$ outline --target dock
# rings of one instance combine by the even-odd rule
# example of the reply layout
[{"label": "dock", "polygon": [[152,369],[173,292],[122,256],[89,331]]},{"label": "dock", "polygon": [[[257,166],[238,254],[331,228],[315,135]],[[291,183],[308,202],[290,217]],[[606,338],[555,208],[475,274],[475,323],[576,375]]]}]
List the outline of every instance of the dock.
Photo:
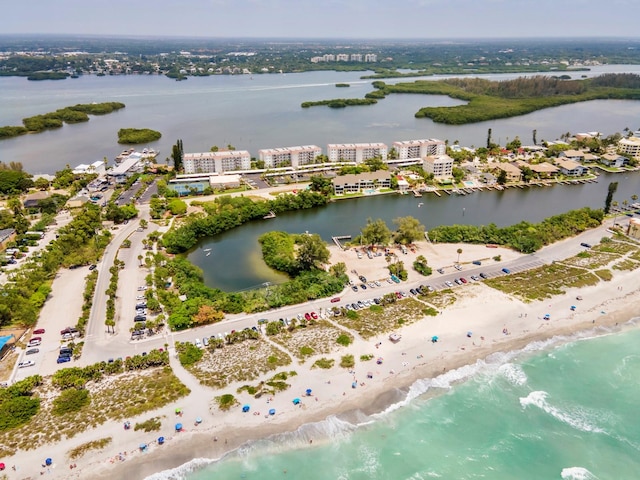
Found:
[{"label": "dock", "polygon": [[441,197],[441,193],[439,191],[435,190],[431,191],[439,197]]},{"label": "dock", "polygon": [[340,241],[343,240],[349,240],[352,238],[351,235],[344,235],[342,236],[333,236],[332,239],[335,244],[342,250],[345,250]]}]

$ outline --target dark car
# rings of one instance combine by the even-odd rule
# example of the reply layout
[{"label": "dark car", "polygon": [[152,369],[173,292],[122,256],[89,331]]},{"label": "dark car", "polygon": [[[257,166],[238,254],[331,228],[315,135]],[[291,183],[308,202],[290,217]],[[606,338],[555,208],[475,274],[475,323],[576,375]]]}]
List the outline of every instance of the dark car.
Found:
[{"label": "dark car", "polygon": [[43,334],[45,333],[45,329],[37,329],[33,331],[33,334],[40,335],[38,334]]},{"label": "dark car", "polygon": [[97,267],[97,265],[93,264],[89,266],[89,270],[92,271],[96,269]]},{"label": "dark car", "polygon": [[441,274],[444,274],[444,270],[443,268],[439,268],[438,270],[437,268],[437,272]]},{"label": "dark car", "polygon": [[412,289],[409,290],[412,295],[416,295],[418,294],[417,290],[416,290],[412,288]]},{"label": "dark car", "polygon": [[482,279],[486,279],[488,278],[487,274],[483,273],[480,273],[479,275]]},{"label": "dark car", "polygon": [[64,350],[66,351],[62,351],[59,353],[59,357],[69,357],[69,359],[72,355],[72,352],[68,351]]},{"label": "dark car", "polygon": [[134,317],[134,321],[137,322],[146,321],[147,317],[143,315],[137,315]]},{"label": "dark car", "polygon": [[359,279],[362,281],[360,282],[366,283],[367,281],[366,277],[365,277],[361,275],[360,274]]},{"label": "dark car", "polygon": [[351,287],[354,292],[357,292],[358,291],[358,287],[355,285],[354,285]]},{"label": "dark car", "polygon": [[583,247],[587,248],[591,248],[591,244],[590,244],[583,242],[580,245]]},{"label": "dark car", "polygon": [[62,335],[67,334],[74,334],[78,332],[78,330],[72,327],[68,327],[60,331],[61,336]]},{"label": "dark car", "polygon": [[502,268],[502,272],[506,274],[510,274],[511,273],[510,269],[506,268]]},{"label": "dark car", "polygon": [[24,353],[27,355],[35,354],[39,352],[39,349],[37,348],[31,348],[33,349],[29,349]]},{"label": "dark car", "polygon": [[360,285],[360,287],[362,290],[366,290],[367,288],[367,287],[364,283]]},{"label": "dark car", "polygon": [[63,363],[69,362],[71,361],[71,357],[65,356],[60,356],[59,358],[58,356],[57,362],[58,364]]}]

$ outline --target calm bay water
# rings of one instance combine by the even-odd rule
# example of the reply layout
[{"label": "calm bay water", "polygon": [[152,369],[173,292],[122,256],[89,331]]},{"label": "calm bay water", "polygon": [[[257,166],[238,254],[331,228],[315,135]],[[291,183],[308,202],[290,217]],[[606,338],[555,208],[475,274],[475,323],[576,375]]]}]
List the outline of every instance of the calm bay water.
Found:
[{"label": "calm bay water", "polygon": [[[601,174],[598,183],[547,187],[514,188],[499,192],[495,191],[479,192],[464,196],[455,195],[438,197],[431,193],[415,199],[412,195],[400,195],[394,194],[339,201],[317,209],[287,212],[269,220],[257,220],[215,237],[202,240],[189,255],[189,261],[203,269],[206,284],[227,291],[236,291],[254,287],[266,282],[279,283],[287,278],[267,268],[262,260],[258,237],[265,232],[279,230],[294,233],[317,233],[330,243],[332,236],[347,235],[356,236],[369,218],[384,220],[390,228],[394,228],[393,219],[404,216],[414,216],[428,229],[441,225],[460,224],[481,225],[491,223],[501,226],[510,225],[521,221],[538,222],[549,216],[586,206],[597,208],[603,207],[609,183],[616,180],[620,185],[614,198],[620,203],[634,194],[640,196],[640,172],[624,174]],[[208,256],[203,249],[211,249]]]},{"label": "calm bay water", "polygon": [[[640,341],[640,329],[553,346],[532,345],[519,354],[502,353],[434,380],[420,380],[411,387],[406,400],[358,425],[349,420],[332,417],[318,424],[302,426],[298,431],[249,444],[219,462],[199,460],[175,470],[154,475],[152,479],[185,478],[189,480],[230,479],[234,478],[267,480],[287,478],[364,480],[369,479],[425,479],[429,478],[510,480],[515,479],[562,479],[567,480],[606,479],[629,480],[637,478],[640,467],[640,424],[637,420],[637,400],[640,390],[637,374],[640,362],[637,346]],[[458,379],[467,381],[452,386]]]},{"label": "calm bay water", "polygon": [[[171,147],[179,137],[183,140],[186,151],[208,151],[213,145],[224,146],[231,144],[256,156],[259,149],[295,145],[316,144],[325,150],[328,143],[385,142],[433,137],[478,146],[486,144],[487,128],[492,128],[493,139],[503,144],[519,135],[524,144],[532,143],[532,130],[536,128],[538,141],[558,138],[563,132],[598,131],[608,134],[628,128],[640,128],[640,102],[604,100],[553,108],[514,118],[461,126],[435,124],[430,119],[416,119],[413,114],[422,106],[453,106],[461,102],[443,96],[391,95],[374,106],[337,109],[321,107],[301,109],[301,102],[340,97],[362,97],[372,89],[370,80],[359,79],[366,72],[309,72],[299,74],[196,77],[180,82],[159,76],[123,76],[103,77],[89,76],[61,81],[30,82],[23,78],[0,77],[0,125],[20,125],[23,118],[79,103],[119,101],[127,105],[126,109],[101,117],[92,116],[90,122],[65,126],[58,130],[0,141],[0,161],[21,161],[28,171],[36,173],[52,173],[68,164],[73,166],[107,158],[111,161],[123,148],[117,144],[117,131],[121,128],[151,128],[162,132],[163,138],[148,145],[161,151],[160,161],[169,156]],[[571,73],[574,78],[612,72],[640,72],[640,66],[613,65],[593,68],[590,72]],[[514,78],[515,74],[481,76],[495,80]],[[351,83],[350,89],[336,89],[335,83]],[[411,81],[416,79],[401,79],[388,82]]]}]

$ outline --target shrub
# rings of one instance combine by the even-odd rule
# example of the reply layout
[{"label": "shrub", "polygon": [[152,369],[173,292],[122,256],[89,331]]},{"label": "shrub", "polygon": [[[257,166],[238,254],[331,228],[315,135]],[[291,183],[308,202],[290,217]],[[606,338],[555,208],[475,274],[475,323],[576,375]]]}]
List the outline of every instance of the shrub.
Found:
[{"label": "shrub", "polygon": [[309,356],[313,355],[314,351],[312,347],[306,346],[304,346],[300,348],[300,354],[303,358],[305,356]]},{"label": "shrub", "polygon": [[203,350],[188,342],[181,343],[177,341],[176,348],[180,363],[184,366],[192,365],[198,362],[202,358],[203,354]]},{"label": "shrub", "polygon": [[158,431],[161,427],[161,422],[159,417],[154,417],[142,422],[136,423],[134,427],[134,431],[142,430],[145,432]]},{"label": "shrub", "polygon": [[346,355],[341,358],[340,366],[343,368],[351,368],[355,366],[355,360],[353,355],[349,354],[350,355]]},{"label": "shrub", "polygon": [[345,334],[340,334],[342,335],[339,335],[336,341],[338,344],[346,347],[352,343],[352,338],[349,336]]},{"label": "shrub", "polygon": [[84,389],[78,389],[72,388],[63,391],[53,402],[52,412],[56,415],[63,415],[67,413],[76,412],[86,405],[90,402],[89,392]]},{"label": "shrub", "polygon": [[335,363],[335,359],[320,358],[322,359],[319,359],[313,364],[311,368],[316,368],[316,367],[324,369],[328,369],[332,368]]},{"label": "shrub", "polygon": [[11,398],[4,400],[0,405],[0,431],[8,430],[28,422],[38,412],[40,405],[40,400],[37,398],[33,398],[25,396],[18,396],[20,397]]},{"label": "shrub", "polygon": [[365,361],[369,361],[373,359],[374,357],[374,355],[370,354],[360,355],[360,360],[364,362]]},{"label": "shrub", "polygon": [[219,409],[224,411],[228,410],[233,406],[237,405],[239,403],[232,394],[226,394],[214,398],[217,403],[219,408]]}]

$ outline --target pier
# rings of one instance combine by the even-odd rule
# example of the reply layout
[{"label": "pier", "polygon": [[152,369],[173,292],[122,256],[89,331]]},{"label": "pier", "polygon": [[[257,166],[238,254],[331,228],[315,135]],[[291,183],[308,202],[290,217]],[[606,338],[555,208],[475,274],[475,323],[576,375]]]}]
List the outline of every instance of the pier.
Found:
[{"label": "pier", "polygon": [[345,250],[345,247],[343,247],[340,241],[343,240],[349,240],[352,238],[351,235],[344,235],[342,236],[333,236],[332,239],[335,244],[342,250]]}]

